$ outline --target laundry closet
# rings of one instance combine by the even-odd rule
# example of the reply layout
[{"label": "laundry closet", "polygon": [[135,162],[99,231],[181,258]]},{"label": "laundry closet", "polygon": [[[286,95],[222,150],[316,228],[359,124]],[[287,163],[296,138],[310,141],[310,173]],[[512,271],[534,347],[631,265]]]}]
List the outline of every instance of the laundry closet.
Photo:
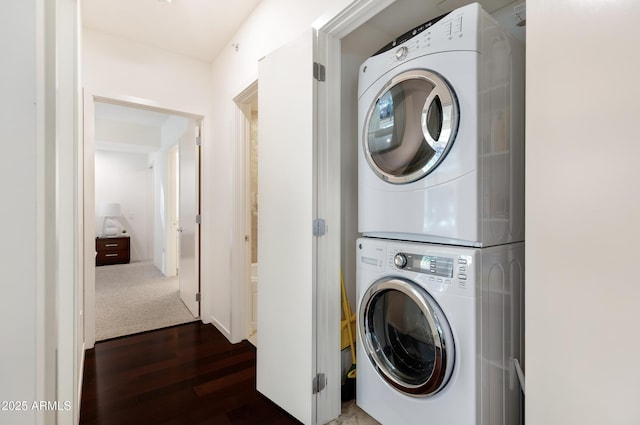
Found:
[{"label": "laundry closet", "polygon": [[[341,66],[343,258],[350,302],[356,309],[358,340],[358,380],[356,399],[359,406],[383,423],[413,423],[419,420],[471,424],[516,424],[523,416],[522,397],[517,377],[524,352],[524,2],[481,2],[486,12],[495,16],[478,19],[478,68],[487,68],[476,87],[465,88],[466,80],[475,82],[475,58],[467,65],[456,65],[461,54],[433,54],[423,62],[410,59],[413,52],[439,42],[438,35],[447,30],[452,44],[473,32],[472,6],[463,7],[469,2],[431,4],[400,0],[381,12],[341,40]],[[422,121],[422,131],[434,152],[420,164],[421,148],[415,148],[415,157],[401,158],[413,149],[400,146],[411,135],[410,120]],[[411,105],[424,110],[414,118],[409,117]],[[388,66],[390,76],[376,73],[376,67]],[[477,169],[479,180],[463,183]],[[479,95],[477,111],[468,94]],[[450,52],[468,50],[457,43]],[[477,120],[478,130],[468,126]]]},{"label": "laundry closet", "polygon": [[[319,46],[311,31],[261,59],[259,65],[259,82],[260,137],[259,164],[260,198],[258,255],[260,259],[258,314],[257,389],[304,423],[321,423],[334,417],[340,409],[339,400],[340,382],[351,362],[349,354],[337,353],[340,344],[338,331],[340,312],[339,269],[343,270],[350,306],[358,306],[356,294],[356,242],[360,234],[358,228],[358,148],[360,144],[358,110],[358,80],[362,63],[382,47],[408,30],[470,2],[449,2],[431,3],[414,0],[399,0],[383,9],[384,2],[378,2],[378,12],[365,12],[370,18],[325,38],[320,34]],[[515,29],[518,22],[513,7],[524,2],[494,1],[485,6],[490,12],[500,11]],[[281,382],[283,375],[291,376],[284,389]],[[308,75],[309,63],[314,63],[313,79]],[[296,161],[287,161],[284,168],[282,152]],[[308,394],[309,382],[304,380],[311,376],[312,394]],[[284,112],[281,105],[297,105]],[[357,358],[359,364],[370,361],[366,358]],[[456,273],[462,270],[456,257]],[[441,264],[454,264],[448,259]]]}]

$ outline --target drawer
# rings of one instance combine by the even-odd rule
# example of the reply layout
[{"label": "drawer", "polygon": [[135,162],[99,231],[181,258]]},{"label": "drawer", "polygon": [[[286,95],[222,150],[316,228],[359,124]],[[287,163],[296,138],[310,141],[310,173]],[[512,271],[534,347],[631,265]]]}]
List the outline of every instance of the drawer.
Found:
[{"label": "drawer", "polygon": [[105,250],[113,251],[118,250],[129,249],[129,238],[118,237],[116,238],[100,238],[96,239],[96,250],[99,252]]},{"label": "drawer", "polygon": [[102,251],[98,253],[96,259],[96,265],[120,264],[129,263],[130,261],[129,251]]},{"label": "drawer", "polygon": [[96,238],[96,249],[97,253],[96,258],[96,266],[116,264],[124,264],[130,262],[130,239],[127,237],[117,237],[113,238]]}]

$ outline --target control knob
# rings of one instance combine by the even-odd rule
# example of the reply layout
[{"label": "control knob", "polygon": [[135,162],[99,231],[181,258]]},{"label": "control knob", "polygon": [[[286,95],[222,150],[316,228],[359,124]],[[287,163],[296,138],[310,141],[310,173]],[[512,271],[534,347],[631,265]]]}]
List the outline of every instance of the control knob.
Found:
[{"label": "control knob", "polygon": [[402,253],[399,253],[395,255],[394,259],[394,263],[398,268],[403,269],[407,264],[407,259],[406,255]]},{"label": "control knob", "polygon": [[405,46],[401,46],[395,53],[395,57],[397,61],[399,61],[404,60],[407,56],[408,52],[408,48]]}]

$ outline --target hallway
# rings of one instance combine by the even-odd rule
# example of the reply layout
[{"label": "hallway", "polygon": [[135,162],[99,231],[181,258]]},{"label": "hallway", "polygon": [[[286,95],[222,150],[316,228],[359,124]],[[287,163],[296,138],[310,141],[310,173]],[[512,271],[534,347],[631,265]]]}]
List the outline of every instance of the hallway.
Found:
[{"label": "hallway", "polygon": [[255,348],[247,342],[233,345],[211,325],[195,322],[177,326],[97,343],[95,349],[87,351],[85,365],[80,421],[81,425],[124,425],[128,424],[145,425],[194,425],[205,424],[240,425],[299,424],[296,420],[255,390]]}]

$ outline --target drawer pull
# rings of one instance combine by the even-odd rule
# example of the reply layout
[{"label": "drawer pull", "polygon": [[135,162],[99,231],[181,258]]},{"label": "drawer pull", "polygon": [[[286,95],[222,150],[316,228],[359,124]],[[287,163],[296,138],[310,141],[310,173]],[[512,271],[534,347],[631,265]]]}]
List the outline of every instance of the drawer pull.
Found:
[{"label": "drawer pull", "polygon": [[105,257],[116,257],[119,255],[116,253],[113,253],[109,254],[105,254]]},{"label": "drawer pull", "polygon": [[116,243],[113,243],[109,244],[105,244],[105,247],[118,247],[118,244]]}]

